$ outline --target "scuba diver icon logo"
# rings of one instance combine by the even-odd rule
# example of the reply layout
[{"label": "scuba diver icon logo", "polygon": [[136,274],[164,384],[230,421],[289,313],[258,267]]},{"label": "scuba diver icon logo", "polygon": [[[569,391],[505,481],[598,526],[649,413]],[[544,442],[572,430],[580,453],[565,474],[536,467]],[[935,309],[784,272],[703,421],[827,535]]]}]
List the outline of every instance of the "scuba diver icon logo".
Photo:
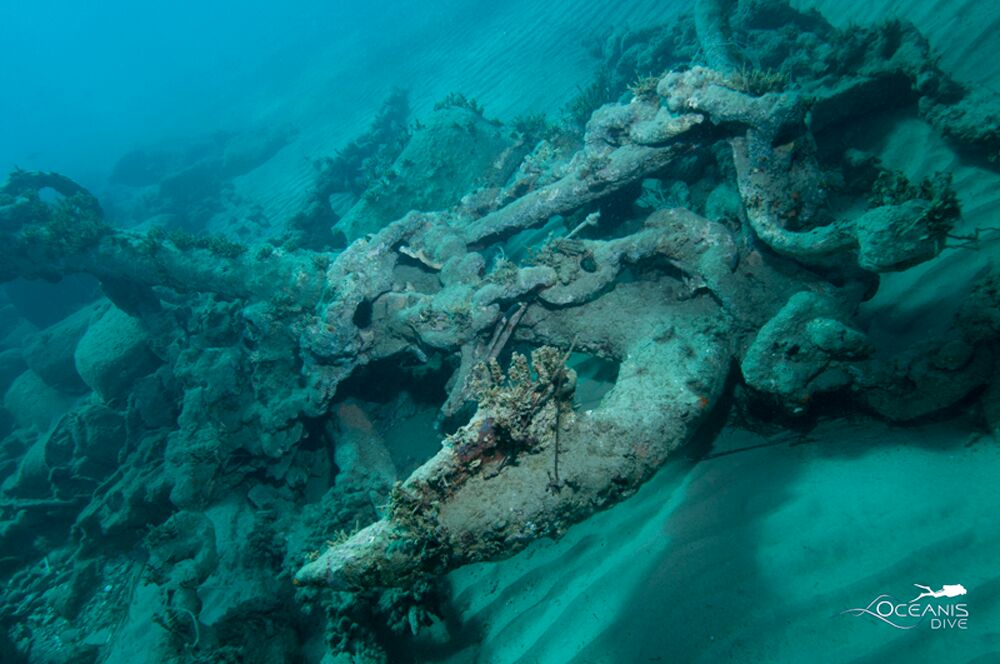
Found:
[{"label": "scuba diver icon logo", "polygon": [[897,629],[907,630],[915,628],[924,623],[925,618],[930,617],[928,624],[931,629],[967,629],[969,613],[966,603],[919,601],[928,598],[935,600],[956,598],[966,595],[968,591],[962,584],[943,585],[939,590],[933,590],[930,586],[919,584],[912,584],[921,591],[917,596],[907,602],[900,602],[890,595],[882,594],[873,599],[866,607],[843,610],[840,615],[849,614],[855,616],[868,615]]},{"label": "scuba diver icon logo", "polygon": [[967,591],[964,586],[960,584],[950,585],[943,585],[941,590],[937,591],[932,591],[930,587],[919,584],[912,584],[923,591],[916,597],[909,602],[912,603],[916,602],[924,597],[942,598],[943,597],[951,598],[966,595]]}]

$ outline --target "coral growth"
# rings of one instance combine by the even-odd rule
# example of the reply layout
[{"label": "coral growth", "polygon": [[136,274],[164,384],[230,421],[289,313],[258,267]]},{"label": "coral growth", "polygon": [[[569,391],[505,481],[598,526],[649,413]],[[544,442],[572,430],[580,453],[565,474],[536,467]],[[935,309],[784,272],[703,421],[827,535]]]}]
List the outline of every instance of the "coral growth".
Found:
[{"label": "coral growth", "polygon": [[[107,661],[129,661],[136,625],[160,624],[157,657],[180,660],[244,661],[255,650],[271,661],[300,656],[321,641],[338,652],[388,659],[387,644],[437,621],[435,577],[467,564],[508,557],[632,495],[676,450],[721,421],[730,403],[777,405],[786,416],[802,417],[830,402],[897,422],[929,417],[985,395],[982,408],[996,428],[997,277],[984,277],[960,314],[912,350],[879,349],[856,314],[878,288],[880,275],[934,260],[946,250],[961,211],[949,175],[914,182],[849,145],[838,128],[850,122],[877,131],[880,113],[919,112],[951,138],[981,146],[993,138],[964,130],[966,93],[940,71],[923,37],[902,22],[849,31],[775,3],[705,3],[676,25],[598,38],[601,71],[568,109],[570,127],[556,132],[536,116],[506,128],[466,97],[452,94],[421,124],[410,125],[406,94],[394,91],[365,134],[319,165],[314,187],[282,240],[250,245],[230,237],[121,229],[108,221],[93,195],[61,174],[16,171],[0,190],[0,279],[56,279],[81,272],[97,278],[108,300],[45,331],[18,330],[2,301],[0,371],[5,392],[0,459],[4,469],[0,565],[12,575],[3,621],[49,631],[68,625],[74,606],[103,597],[99,563],[117,578],[108,594],[121,605],[94,612],[93,629],[108,629]],[[605,392],[581,403],[577,355],[614,368]],[[64,615],[45,624],[49,588],[60,588]],[[342,215],[329,203],[336,192],[353,201]],[[15,638],[25,651],[33,638],[21,628]],[[374,615],[389,626],[384,634],[370,627]],[[29,395],[51,395],[42,408]]]}]

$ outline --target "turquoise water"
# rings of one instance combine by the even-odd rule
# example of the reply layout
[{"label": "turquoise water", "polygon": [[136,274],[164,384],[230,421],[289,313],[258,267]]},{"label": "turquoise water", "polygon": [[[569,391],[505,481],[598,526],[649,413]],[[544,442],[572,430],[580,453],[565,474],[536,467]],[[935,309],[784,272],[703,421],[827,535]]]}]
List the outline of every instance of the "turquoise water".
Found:
[{"label": "turquoise water", "polygon": [[385,3],[184,3],[154,8],[111,2],[92,9],[61,1],[9,7],[0,30],[1,139],[0,250],[0,662],[468,662],[511,663],[999,661],[1000,359],[1000,61],[1000,10],[986,3],[752,1],[504,2]]}]

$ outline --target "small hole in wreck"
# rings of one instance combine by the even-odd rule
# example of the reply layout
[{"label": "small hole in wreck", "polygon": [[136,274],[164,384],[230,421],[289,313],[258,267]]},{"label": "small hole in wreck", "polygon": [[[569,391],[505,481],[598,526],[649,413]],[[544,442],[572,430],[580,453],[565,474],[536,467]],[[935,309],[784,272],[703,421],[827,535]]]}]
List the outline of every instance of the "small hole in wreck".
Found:
[{"label": "small hole in wreck", "polygon": [[[566,365],[577,373],[577,382],[574,397],[574,408],[581,410],[596,409],[601,400],[613,387],[619,375],[620,362],[581,352],[572,352],[567,360]],[[509,368],[512,352],[518,352],[530,358],[532,351],[538,347],[526,344],[516,344],[505,350],[498,359],[505,372]],[[564,353],[569,348],[562,348]]]},{"label": "small hole in wreck", "polygon": [[589,410],[597,408],[603,398],[613,387],[618,377],[620,364],[615,361],[581,353],[572,353],[566,364],[577,372],[577,385],[573,403],[578,409]]},{"label": "small hole in wreck", "polygon": [[405,477],[439,451],[443,435],[436,424],[439,412],[447,397],[447,385],[456,367],[447,355],[433,354],[424,362],[411,355],[401,355],[381,360],[359,368],[347,379],[340,384],[332,411],[359,413],[368,421],[389,452],[400,478]]},{"label": "small hole in wreck", "polygon": [[367,300],[363,300],[356,308],[352,320],[355,326],[361,329],[367,328],[372,324],[373,310],[373,305],[371,301]]}]

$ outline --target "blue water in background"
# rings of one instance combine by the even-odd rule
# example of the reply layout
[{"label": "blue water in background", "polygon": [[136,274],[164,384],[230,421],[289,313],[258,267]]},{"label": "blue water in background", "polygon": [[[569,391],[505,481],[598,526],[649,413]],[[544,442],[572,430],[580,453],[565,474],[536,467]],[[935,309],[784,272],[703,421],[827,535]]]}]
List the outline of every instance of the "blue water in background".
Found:
[{"label": "blue water in background", "polygon": [[259,120],[259,105],[289,94],[289,84],[305,70],[325,68],[334,80],[316,93],[351,98],[351,77],[379,77],[391,84],[406,53],[430,33],[440,35],[440,27],[487,3],[452,0],[430,3],[402,0],[381,3],[301,1],[289,4],[254,0],[239,2],[183,0],[165,5],[111,0],[94,4],[68,1],[5,2],[0,30],[0,88],[4,97],[0,113],[0,166],[63,171],[87,186],[101,185],[112,164],[127,150],[173,137],[244,128]]}]

